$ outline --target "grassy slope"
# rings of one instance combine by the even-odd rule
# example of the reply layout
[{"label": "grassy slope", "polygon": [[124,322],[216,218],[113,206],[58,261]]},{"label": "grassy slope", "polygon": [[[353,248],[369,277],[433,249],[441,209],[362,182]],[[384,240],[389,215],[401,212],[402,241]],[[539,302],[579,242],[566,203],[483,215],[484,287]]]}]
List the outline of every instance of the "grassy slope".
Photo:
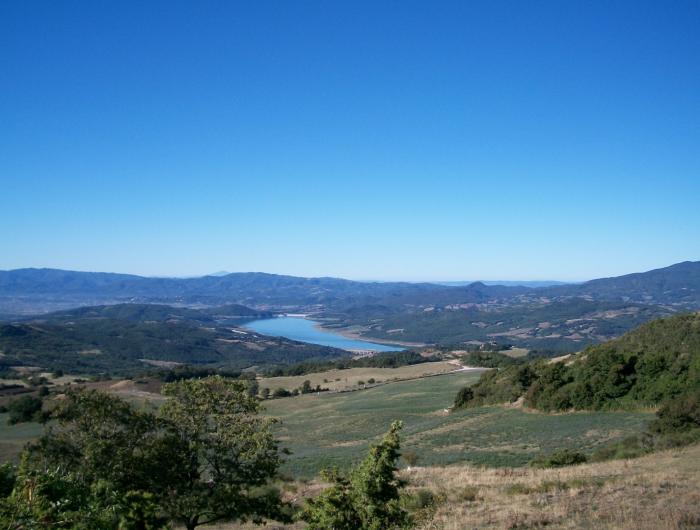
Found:
[{"label": "grassy slope", "polygon": [[420,456],[419,465],[442,465],[467,461],[497,466],[523,465],[541,450],[548,451],[568,447],[589,452],[601,444],[641,430],[652,417],[650,413],[603,412],[550,415],[496,407],[463,410],[448,414],[443,411],[451,405],[457,391],[462,385],[475,382],[479,375],[464,372],[390,384],[354,393],[310,395],[266,402],[267,413],[283,420],[276,428],[285,445],[293,452],[285,466],[284,471],[296,476],[313,477],[321,468],[334,465],[345,466],[363,456],[369,440],[376,440],[388,427],[393,419],[405,421],[404,449],[414,451]]},{"label": "grassy slope", "polygon": [[423,528],[454,530],[466,528],[527,528],[600,529],[659,530],[683,528],[697,528],[700,522],[700,446],[696,445],[680,450],[668,451],[633,460],[624,460],[549,470],[519,469],[481,469],[467,466],[463,467],[417,469],[407,474],[412,488],[426,488],[443,497],[444,501]]}]

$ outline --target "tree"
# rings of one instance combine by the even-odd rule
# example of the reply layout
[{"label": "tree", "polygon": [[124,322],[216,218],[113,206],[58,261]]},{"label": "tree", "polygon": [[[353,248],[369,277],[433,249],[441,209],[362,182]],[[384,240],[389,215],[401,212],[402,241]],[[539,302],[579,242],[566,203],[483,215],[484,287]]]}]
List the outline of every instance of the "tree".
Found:
[{"label": "tree", "polygon": [[276,389],[275,389],[271,396],[274,398],[279,398],[288,397],[292,395],[292,393],[286,389],[281,387]]},{"label": "tree", "polygon": [[264,518],[286,519],[278,491],[267,486],[276,473],[282,460],[270,428],[273,420],[259,417],[259,402],[247,394],[245,383],[215,376],[205,379],[177,381],[164,386],[163,393],[170,398],[161,408],[160,415],[186,445],[182,460],[187,461],[185,479],[172,485],[171,495],[164,500],[164,507],[174,520],[181,521],[188,530],[217,521],[248,521],[261,522]]},{"label": "tree", "polygon": [[309,380],[305,380],[302,385],[301,389],[301,393],[303,394],[307,394],[313,392],[313,389]]},{"label": "tree", "polygon": [[261,398],[264,399],[268,399],[270,395],[270,389],[266,387],[264,387],[260,392]]},{"label": "tree", "polygon": [[248,382],[248,386],[247,391],[248,395],[252,397],[256,397],[258,393],[259,389],[259,384],[257,380],[253,379]]},{"label": "tree", "polygon": [[32,396],[24,396],[10,402],[8,405],[9,418],[7,423],[14,424],[33,421],[41,421],[42,417],[42,399]]},{"label": "tree", "polygon": [[60,400],[51,415],[56,421],[29,451],[36,470],[42,472],[56,468],[64,469],[71,473],[79,483],[88,484],[104,482],[120,494],[130,491],[147,491],[160,496],[167,496],[170,485],[186,479],[187,455],[183,454],[188,444],[181,439],[169,424],[150,412],[138,410],[129,403],[115,396],[93,390],[79,390],[66,393],[65,399]]},{"label": "tree", "polygon": [[324,478],[333,484],[316,498],[309,500],[301,514],[301,518],[309,524],[309,530],[382,530],[406,528],[410,527],[411,521],[409,514],[399,504],[400,489],[406,484],[396,476],[400,447],[399,432],[402,427],[402,422],[394,422],[389,431],[380,443],[371,447],[367,456],[347,477],[335,471],[325,472]]},{"label": "tree", "polygon": [[270,430],[271,421],[260,417],[257,399],[248,395],[246,383],[215,376],[204,379],[180,381],[164,385],[164,393],[170,398],[157,413],[138,409],[122,399],[92,390],[69,391],[53,412],[53,419],[44,436],[26,452],[10,497],[1,503],[2,521],[25,521],[18,525],[7,524],[7,528],[66,528],[144,530],[160,528],[172,521],[182,522],[189,529],[215,521],[248,519],[258,522],[267,517],[286,520],[279,492],[267,484],[279,468],[280,456]]}]

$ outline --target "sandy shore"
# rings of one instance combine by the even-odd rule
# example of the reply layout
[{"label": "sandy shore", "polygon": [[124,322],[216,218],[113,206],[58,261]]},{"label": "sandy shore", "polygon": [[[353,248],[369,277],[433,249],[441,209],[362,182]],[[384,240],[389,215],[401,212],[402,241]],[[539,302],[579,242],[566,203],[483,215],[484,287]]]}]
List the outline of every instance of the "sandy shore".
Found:
[{"label": "sandy shore", "polygon": [[393,345],[407,347],[423,347],[427,345],[423,343],[392,340],[389,340],[381,338],[376,338],[360,334],[359,332],[349,330],[346,328],[329,328],[324,326],[323,322],[317,321],[316,322],[315,326],[322,331],[335,333],[349,339],[371,342],[387,345]]}]

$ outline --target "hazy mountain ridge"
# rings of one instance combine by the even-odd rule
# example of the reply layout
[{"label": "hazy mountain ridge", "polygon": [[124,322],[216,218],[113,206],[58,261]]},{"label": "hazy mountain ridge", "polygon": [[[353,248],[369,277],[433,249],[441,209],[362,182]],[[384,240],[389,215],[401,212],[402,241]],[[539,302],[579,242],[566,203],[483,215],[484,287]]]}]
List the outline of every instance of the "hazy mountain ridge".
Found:
[{"label": "hazy mountain ridge", "polygon": [[[268,316],[273,312],[302,312],[323,319],[328,326],[358,333],[368,338],[443,344],[465,342],[502,342],[549,351],[574,351],[584,346],[610,339],[649,320],[682,311],[700,309],[700,262],[683,262],[669,267],[617,277],[592,280],[584,283],[541,287],[494,285],[476,282],[463,286],[449,286],[426,283],[386,282],[369,283],[333,278],[304,278],[263,273],[241,273],[195,278],[148,278],[121,274],[76,272],[51,269],[23,269],[0,272],[0,314],[34,314],[59,309],[127,303],[171,305],[180,307],[178,318],[200,322],[222,306],[228,305],[229,316]],[[207,308],[204,312],[185,314],[195,308]],[[177,310],[161,308],[165,315]]]},{"label": "hazy mountain ridge", "polygon": [[252,272],[182,279],[170,278],[154,278],[112,273],[67,271],[55,269],[20,269],[0,272],[0,312],[9,313],[22,306],[22,312],[30,312],[30,305],[36,310],[42,304],[95,305],[119,301],[219,305],[226,303],[237,303],[263,308],[305,307],[334,308],[374,304],[391,306],[412,305],[420,306],[501,301],[509,303],[530,303],[542,298],[580,297],[650,304],[672,304],[691,308],[700,307],[700,262],[683,262],[669,267],[617,277],[592,280],[584,283],[541,287],[494,285],[477,282],[464,286],[450,286],[427,283],[387,282],[363,282],[334,278],[308,278]]}]

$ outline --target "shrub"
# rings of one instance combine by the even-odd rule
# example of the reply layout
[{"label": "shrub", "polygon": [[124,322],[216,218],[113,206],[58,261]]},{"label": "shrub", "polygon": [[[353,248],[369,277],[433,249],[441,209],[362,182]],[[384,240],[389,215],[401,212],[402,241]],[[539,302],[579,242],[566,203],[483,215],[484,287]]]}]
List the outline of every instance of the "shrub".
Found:
[{"label": "shrub", "polygon": [[538,468],[551,468],[575,465],[585,463],[589,460],[586,455],[582,453],[565,449],[553,453],[549,455],[541,455],[530,461],[530,466]]},{"label": "shrub", "polygon": [[695,389],[677,398],[666,401],[657,414],[657,419],[651,424],[649,428],[652,433],[661,434],[684,432],[700,428],[700,389]]},{"label": "shrub", "polygon": [[469,485],[461,489],[457,494],[458,500],[465,502],[473,502],[479,500],[479,487]]},{"label": "shrub", "polygon": [[466,406],[468,403],[474,399],[474,393],[471,387],[466,386],[459,390],[455,399],[454,403],[454,407],[458,408]]},{"label": "shrub", "polygon": [[403,496],[403,503],[406,509],[413,511],[422,510],[434,504],[435,500],[435,495],[430,490],[424,489],[419,489],[410,494]]},{"label": "shrub", "polygon": [[275,389],[271,396],[274,398],[279,398],[288,397],[292,395],[293,394],[289,391],[285,389],[280,387],[280,388]]}]

